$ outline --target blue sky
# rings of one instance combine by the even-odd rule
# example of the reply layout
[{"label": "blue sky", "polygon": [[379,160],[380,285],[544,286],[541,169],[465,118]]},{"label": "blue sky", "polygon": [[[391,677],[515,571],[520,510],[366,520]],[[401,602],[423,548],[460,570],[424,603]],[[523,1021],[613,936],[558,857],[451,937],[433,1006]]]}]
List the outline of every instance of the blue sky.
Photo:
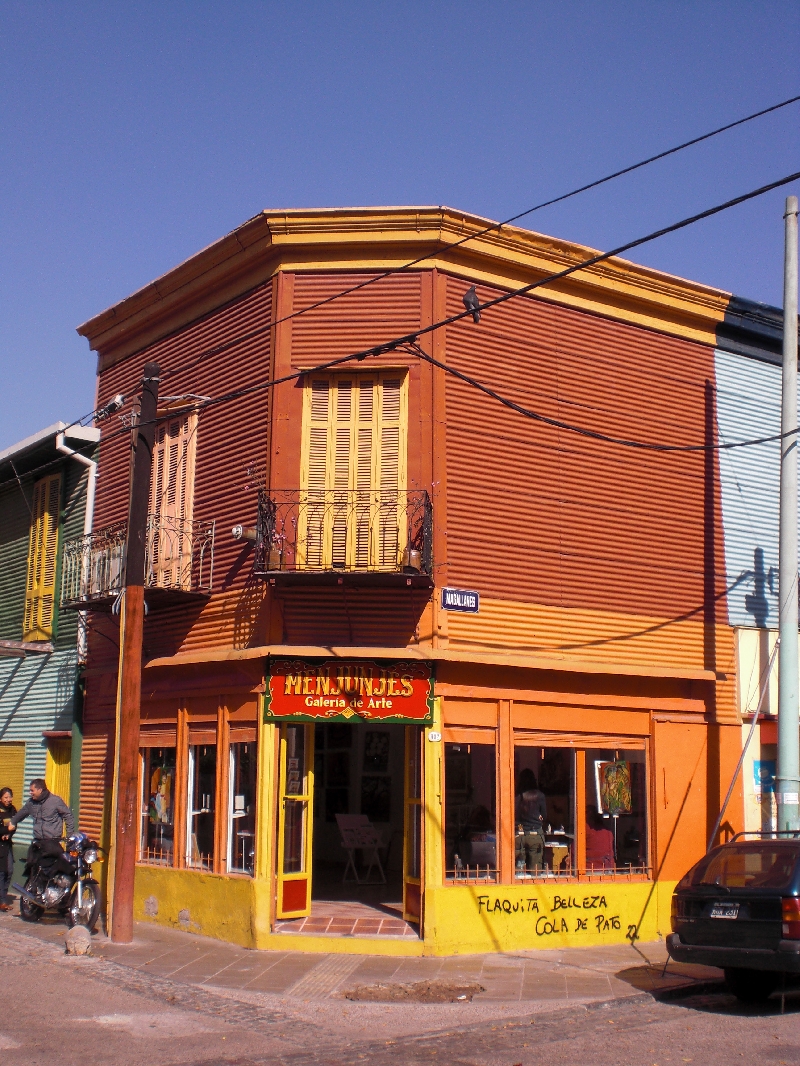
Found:
[{"label": "blue sky", "polygon": [[[266,207],[409,204],[444,204],[498,219],[699,133],[800,92],[800,9],[791,2],[479,3],[472,2],[204,3],[42,3],[5,1],[0,9],[0,353],[5,375],[0,397],[0,449],[59,419],[68,421],[93,409],[95,358],[74,328]],[[530,216],[529,227],[604,250],[800,168],[800,106],[794,106],[599,190]],[[638,250],[637,261],[769,303],[782,302],[782,202],[795,185]]]}]

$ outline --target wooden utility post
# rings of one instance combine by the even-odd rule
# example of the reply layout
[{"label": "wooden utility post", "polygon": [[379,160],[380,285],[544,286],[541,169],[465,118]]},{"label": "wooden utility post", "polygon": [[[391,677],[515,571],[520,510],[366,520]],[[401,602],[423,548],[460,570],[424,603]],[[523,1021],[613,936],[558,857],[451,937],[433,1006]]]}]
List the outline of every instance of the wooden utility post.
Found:
[{"label": "wooden utility post", "polygon": [[138,428],[133,434],[130,495],[124,592],[121,610],[121,629],[117,707],[116,763],[117,767],[115,797],[114,872],[111,919],[111,940],[118,943],[131,943],[133,936],[133,903],[135,867],[140,820],[140,804],[138,774],[145,568],[148,510],[158,397],[159,365],[148,362],[144,367]]}]

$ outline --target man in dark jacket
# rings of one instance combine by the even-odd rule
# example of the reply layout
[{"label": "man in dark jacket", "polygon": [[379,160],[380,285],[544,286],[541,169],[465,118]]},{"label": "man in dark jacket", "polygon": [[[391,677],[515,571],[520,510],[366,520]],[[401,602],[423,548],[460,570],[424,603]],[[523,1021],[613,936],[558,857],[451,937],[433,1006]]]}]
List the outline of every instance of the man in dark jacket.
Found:
[{"label": "man in dark jacket", "polygon": [[27,859],[30,863],[35,852],[42,856],[58,856],[63,853],[60,842],[65,826],[67,837],[74,832],[74,819],[70,809],[61,798],[51,793],[42,779],[33,779],[30,784],[30,800],[10,819],[9,826],[14,827],[30,816],[33,820],[33,842]]}]

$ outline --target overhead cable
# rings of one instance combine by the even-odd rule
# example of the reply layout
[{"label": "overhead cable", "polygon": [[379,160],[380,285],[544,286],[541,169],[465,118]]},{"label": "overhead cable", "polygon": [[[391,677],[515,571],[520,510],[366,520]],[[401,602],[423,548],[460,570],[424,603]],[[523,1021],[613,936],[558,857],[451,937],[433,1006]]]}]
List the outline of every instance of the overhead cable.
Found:
[{"label": "overhead cable", "polygon": [[747,123],[800,101],[800,95],[796,95],[781,102],[748,115],[691,139],[578,187],[568,192],[541,202],[499,222],[494,222],[443,247],[437,248],[400,266],[373,275],[359,283],[267,323],[230,342],[222,343],[200,354],[188,365],[165,373],[164,377],[186,372],[206,359],[223,352],[229,348],[266,332],[278,325],[303,315],[392,276],[406,272],[433,258],[444,257],[470,241],[478,239],[547,207],[557,204],[656,162]]},{"label": "overhead cable", "polygon": [[[694,215],[619,246],[607,252],[598,254],[564,269],[479,304],[477,309],[484,311],[628,251],[755,198],[800,178],[799,171]],[[429,362],[436,362],[417,345],[419,338],[475,314],[472,307],[405,335],[338,358],[312,368],[312,372],[320,373],[352,361],[361,361],[413,345],[413,354]],[[725,450],[762,444],[782,439],[782,434],[720,444],[675,445],[630,440],[603,434],[564,422],[553,422],[564,429],[611,443],[658,451],[692,451]],[[202,410],[304,377],[310,370],[304,369],[290,372],[278,378],[248,386],[191,405],[194,410]],[[465,381],[496,399],[504,405],[537,420],[548,421],[548,416],[539,415],[501,396],[465,374]],[[127,426],[101,438],[102,445],[132,431]],[[435,364],[452,374],[462,373],[442,363]],[[161,416],[153,420],[155,424],[171,416]]]}]

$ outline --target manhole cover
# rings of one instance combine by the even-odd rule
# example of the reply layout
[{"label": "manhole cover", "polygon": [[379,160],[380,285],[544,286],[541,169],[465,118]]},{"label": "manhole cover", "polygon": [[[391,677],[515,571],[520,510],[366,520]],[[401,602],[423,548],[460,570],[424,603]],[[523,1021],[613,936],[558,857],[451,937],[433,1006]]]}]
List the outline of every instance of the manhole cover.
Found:
[{"label": "manhole cover", "polygon": [[486,990],[479,984],[452,983],[443,981],[421,981],[409,984],[380,984],[360,986],[345,992],[344,996],[350,1000],[366,1002],[415,1002],[419,1003],[468,1002],[478,993]]}]

